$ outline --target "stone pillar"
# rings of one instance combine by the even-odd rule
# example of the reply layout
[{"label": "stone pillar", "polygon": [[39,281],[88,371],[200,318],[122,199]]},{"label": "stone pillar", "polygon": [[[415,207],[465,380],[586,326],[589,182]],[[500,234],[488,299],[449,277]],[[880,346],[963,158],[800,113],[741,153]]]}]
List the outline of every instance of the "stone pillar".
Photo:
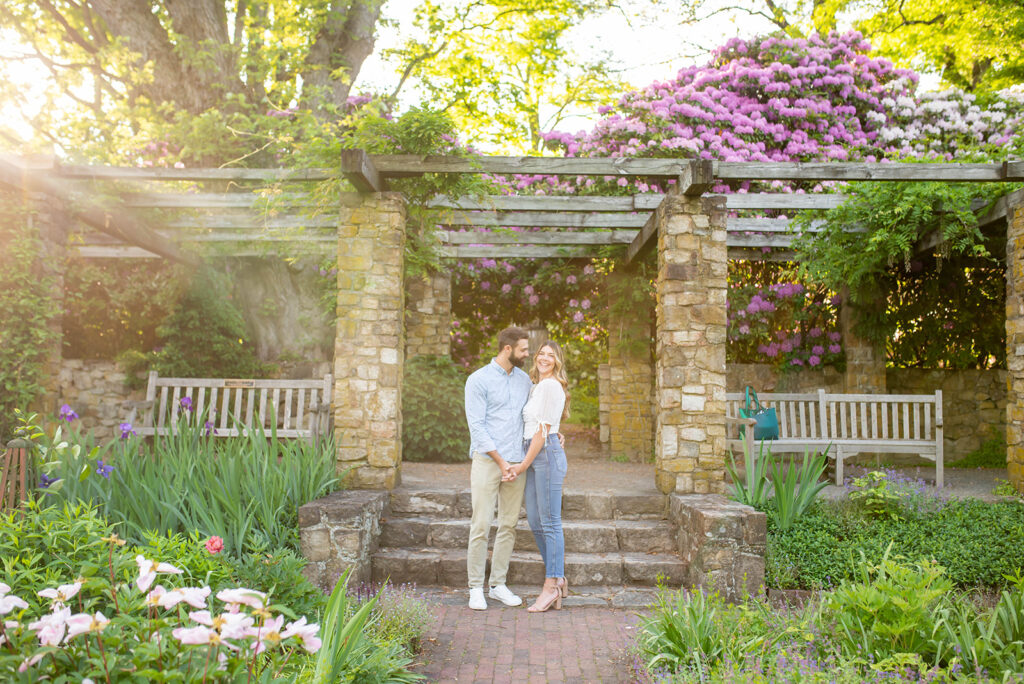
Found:
[{"label": "stone pillar", "polygon": [[403,327],[404,299],[403,275],[406,207],[403,197],[397,193],[343,194],[339,223],[338,276],[338,299],[334,370],[334,400],[335,434],[339,472],[351,469],[346,482],[353,488],[394,488],[400,480],[401,450],[401,388],[404,357]]},{"label": "stone pillar", "polygon": [[727,260],[724,199],[674,195],[665,198],[656,213],[658,244],[656,359],[656,484],[663,493],[719,493],[724,490],[725,468],[726,316]]},{"label": "stone pillar", "polygon": [[408,359],[418,355],[451,356],[451,273],[438,273],[419,277],[411,278],[406,281],[405,338],[405,355]]},{"label": "stone pillar", "polygon": [[842,302],[840,309],[840,330],[846,358],[846,367],[844,379],[844,391],[848,393],[886,393],[886,362],[884,349],[861,337],[854,331],[857,320],[856,310],[848,304],[849,293],[845,290],[842,294]]},{"label": "stone pillar", "polygon": [[[614,307],[609,312],[609,325],[607,385],[601,400],[603,409],[607,414],[608,450],[613,459],[648,463],[654,454],[654,413],[652,399],[654,372],[650,340],[653,312],[646,307],[624,311]],[[614,288],[617,281],[623,287],[630,274],[615,270],[609,277],[609,286]]]},{"label": "stone pillar", "polygon": [[1018,192],[1008,196],[1011,200],[1007,210],[1007,250],[1006,323],[1007,363],[1007,466],[1009,480],[1019,492],[1024,493],[1024,194]]}]

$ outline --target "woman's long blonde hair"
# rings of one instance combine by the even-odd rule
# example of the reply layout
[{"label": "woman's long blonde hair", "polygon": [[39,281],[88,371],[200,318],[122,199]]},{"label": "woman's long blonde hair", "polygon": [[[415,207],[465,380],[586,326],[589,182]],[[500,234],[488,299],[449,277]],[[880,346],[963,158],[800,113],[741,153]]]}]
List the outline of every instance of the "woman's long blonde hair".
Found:
[{"label": "woman's long blonde hair", "polygon": [[541,350],[545,347],[549,347],[554,353],[555,359],[553,376],[562,386],[565,396],[565,403],[562,416],[562,420],[569,417],[571,395],[568,388],[567,376],[565,371],[564,358],[562,351],[559,345],[551,339],[542,344],[533,360],[533,365],[529,373],[529,377],[534,384],[538,383],[540,379],[536,361]]}]

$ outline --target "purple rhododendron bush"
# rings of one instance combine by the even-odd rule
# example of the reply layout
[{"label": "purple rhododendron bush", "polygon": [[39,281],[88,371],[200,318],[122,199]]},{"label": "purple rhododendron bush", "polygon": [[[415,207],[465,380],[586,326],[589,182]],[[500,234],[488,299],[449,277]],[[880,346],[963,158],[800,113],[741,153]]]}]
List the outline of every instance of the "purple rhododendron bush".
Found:
[{"label": "purple rhododendron bush", "polygon": [[[776,36],[729,40],[707,64],[682,68],[674,78],[623,94],[615,104],[601,108],[605,117],[589,131],[547,133],[548,145],[570,157],[672,157],[737,162],[911,161],[928,162],[1001,160],[1024,153],[1024,89],[979,95],[953,90],[935,93],[919,92],[917,74],[870,55],[871,45],[857,32],[800,39]],[[487,340],[510,321],[540,320],[559,334],[604,342],[606,321],[600,314],[628,294],[620,290],[600,293],[599,282],[583,271],[597,266],[602,288],[609,268],[583,261],[551,263],[526,260],[484,260],[463,264],[456,272],[454,354],[471,365],[489,351],[474,340]],[[837,338],[839,299],[820,284],[798,277],[788,263],[753,268],[730,264],[730,361],[772,363],[787,369],[843,364],[843,343]],[[525,195],[598,195],[664,192],[675,182],[638,178],[534,175],[493,178],[503,193]],[[713,192],[857,192],[839,182],[742,182],[716,184]],[[744,214],[788,218],[778,211]],[[641,277],[632,286],[651,288]]]}]

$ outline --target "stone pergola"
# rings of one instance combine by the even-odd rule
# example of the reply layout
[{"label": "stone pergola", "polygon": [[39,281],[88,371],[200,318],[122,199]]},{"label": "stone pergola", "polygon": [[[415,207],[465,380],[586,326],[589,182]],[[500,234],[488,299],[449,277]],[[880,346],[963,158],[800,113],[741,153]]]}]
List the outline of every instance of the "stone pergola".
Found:
[{"label": "stone pergola", "polygon": [[[621,389],[611,432],[620,449],[649,450],[652,438],[657,486],[662,492],[717,493],[725,486],[726,298],[729,259],[785,258],[793,239],[787,219],[737,217],[740,212],[827,209],[842,202],[842,196],[774,193],[712,195],[707,191],[718,181],[881,181],[1018,182],[1024,179],[1024,161],[998,164],[756,163],[659,159],[371,156],[357,150],[344,153],[341,170],[357,191],[343,196],[337,215],[311,219],[285,215],[253,221],[253,192],[126,192],[119,207],[103,208],[77,200],[71,213],[94,230],[75,249],[84,256],[158,256],[181,260],[195,259],[187,245],[214,242],[234,245],[232,254],[246,254],[252,243],[297,240],[289,225],[308,228],[300,239],[337,251],[339,272],[335,362],[335,424],[339,467],[351,468],[351,483],[358,488],[392,488],[400,481],[402,368],[406,354],[442,353],[450,314],[450,281],[442,274],[421,283],[403,283],[406,199],[388,189],[388,180],[427,173],[524,174],[642,178],[673,183],[670,193],[620,197],[504,196],[436,200],[445,257],[588,257],[609,246],[620,245],[627,265],[657,249],[656,310],[653,351],[653,368],[626,354],[610,351],[609,378]],[[988,231],[1006,226],[1008,401],[1008,463],[1011,481],[1024,489],[1024,191],[1008,194],[977,221]],[[0,184],[70,201],[75,185],[94,180],[235,183],[316,181],[331,177],[326,171],[266,169],[128,169],[70,166],[27,169],[8,160],[0,162]],[[848,341],[847,385],[862,391],[884,391],[884,361],[877,350],[853,338],[848,316],[843,315],[843,331]],[[157,208],[200,212],[151,224],[137,212]],[[917,250],[932,251],[942,238],[936,234],[922,237]],[[537,227],[535,232],[478,231],[502,226]]]}]

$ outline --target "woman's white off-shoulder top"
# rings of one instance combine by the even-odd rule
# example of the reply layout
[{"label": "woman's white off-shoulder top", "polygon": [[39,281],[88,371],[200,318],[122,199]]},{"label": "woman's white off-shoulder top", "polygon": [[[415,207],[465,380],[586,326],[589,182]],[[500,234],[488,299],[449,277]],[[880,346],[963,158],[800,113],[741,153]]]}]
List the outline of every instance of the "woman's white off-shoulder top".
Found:
[{"label": "woman's white off-shoulder top", "polygon": [[542,380],[531,389],[530,396],[523,410],[524,424],[524,439],[528,440],[533,438],[539,427],[543,428],[544,437],[558,432],[560,428],[560,421],[565,404],[565,393],[560,382],[553,377]]}]

